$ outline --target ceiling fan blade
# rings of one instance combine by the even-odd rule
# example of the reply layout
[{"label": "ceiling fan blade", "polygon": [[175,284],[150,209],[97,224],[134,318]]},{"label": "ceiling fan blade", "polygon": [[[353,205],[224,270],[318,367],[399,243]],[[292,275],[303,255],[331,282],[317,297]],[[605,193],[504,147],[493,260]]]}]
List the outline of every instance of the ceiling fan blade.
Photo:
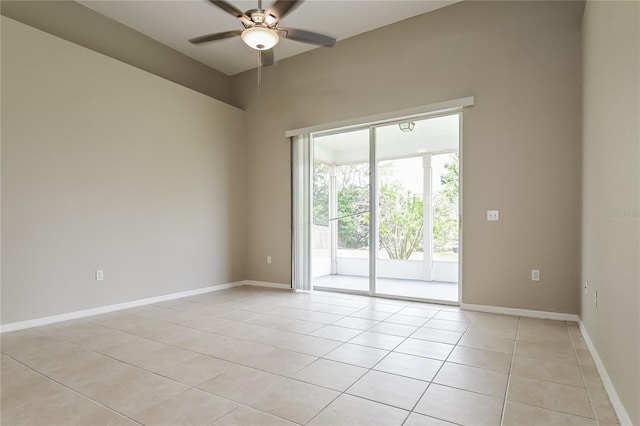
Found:
[{"label": "ceiling fan blade", "polygon": [[267,11],[267,14],[270,14],[274,16],[279,20],[280,20],[290,13],[295,8],[302,3],[302,0],[276,0]]},{"label": "ceiling fan blade", "polygon": [[250,18],[241,11],[231,4],[224,0],[208,0],[213,4],[228,13],[241,20],[245,27],[252,26],[253,24]]},{"label": "ceiling fan blade", "polygon": [[269,66],[274,64],[274,54],[273,49],[267,49],[269,50],[264,50],[260,51],[261,57],[260,55],[261,61],[261,65],[264,66]]},{"label": "ceiling fan blade", "polygon": [[210,0],[210,2],[218,7],[223,10],[237,18],[244,16],[244,13],[231,4],[223,0]]},{"label": "ceiling fan blade", "polygon": [[242,31],[240,30],[233,30],[229,31],[211,34],[201,36],[188,40],[193,44],[198,44],[232,37],[241,35]]},{"label": "ceiling fan blade", "polygon": [[330,36],[325,35],[304,30],[295,29],[289,28],[279,28],[279,31],[283,31],[285,33],[285,37],[293,40],[309,44],[325,47],[331,47],[335,45],[336,39]]}]

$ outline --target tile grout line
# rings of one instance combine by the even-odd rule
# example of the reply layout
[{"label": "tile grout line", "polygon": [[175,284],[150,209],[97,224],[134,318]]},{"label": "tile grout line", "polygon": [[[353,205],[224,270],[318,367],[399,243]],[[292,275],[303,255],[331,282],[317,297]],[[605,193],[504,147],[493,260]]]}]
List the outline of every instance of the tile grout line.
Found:
[{"label": "tile grout line", "polygon": [[[224,361],[230,362],[239,366],[250,368],[279,376],[280,376],[281,379],[277,382],[258,393],[258,394],[254,395],[252,399],[248,400],[246,404],[241,403],[231,400],[228,399],[216,394],[211,394],[215,396],[229,401],[251,409],[255,410],[257,410],[248,404],[252,401],[256,399],[261,395],[265,394],[268,391],[272,389],[277,385],[281,383],[282,381],[286,379],[295,380],[290,377],[285,376],[264,370],[261,370],[258,368],[247,366],[243,364],[239,364],[232,361],[228,361],[224,359],[215,357],[211,355],[201,353],[201,355],[209,356],[216,359],[220,359]],[[166,377],[159,374],[149,370],[144,369],[143,367],[139,367],[121,360],[117,360],[132,366],[143,369],[152,373],[153,374],[157,374],[163,377]],[[236,407],[236,408],[227,413],[226,413],[222,416],[214,420],[212,423],[214,423],[229,414],[237,409],[239,407]],[[316,415],[323,411],[327,406],[331,404],[334,400],[338,398],[341,394],[340,393],[337,397],[332,400],[316,414]],[[289,422],[289,420],[283,418],[272,413],[266,413],[268,414],[284,420]],[[197,389],[202,391],[203,390],[196,387],[198,386],[191,386],[191,388],[186,390],[185,391],[192,389]],[[301,370],[307,367],[308,366],[304,366],[292,374],[295,374]],[[168,346],[179,347],[174,345],[168,344]],[[245,341],[249,341],[251,340],[239,339]],[[327,325],[333,324],[331,323],[327,324],[323,324],[326,326]],[[316,357],[317,359],[315,360],[322,358],[320,357]],[[278,347],[274,347],[274,349],[278,349]],[[197,351],[193,351],[194,353],[198,353]],[[313,361],[308,365],[311,365],[314,361]],[[265,411],[259,410],[256,411],[259,411],[263,412]],[[192,328],[193,330],[193,327],[186,327],[188,328]],[[209,334],[216,334],[213,332]],[[223,336],[224,337],[228,337],[228,336],[221,335]],[[342,344],[343,344],[347,342],[342,342]],[[337,319],[333,322],[338,321]],[[168,378],[168,379],[173,380],[173,379]],[[150,340],[154,340],[152,339],[147,339]],[[268,346],[272,346],[270,345],[265,345]],[[310,334],[306,334],[307,336]],[[140,337],[142,336],[138,336],[136,337]],[[356,337],[358,336],[354,336],[354,338]],[[183,382],[179,382],[177,383],[181,383]],[[304,383],[306,382],[302,382],[300,383]],[[224,374],[223,372],[221,375]],[[217,377],[216,375],[214,378]],[[218,335],[216,336],[222,336]],[[240,309],[243,310],[245,309]],[[345,317],[344,315],[343,318]],[[121,331],[123,330],[118,330]],[[141,337],[144,338],[146,337]],[[338,346],[339,347],[342,345]]]},{"label": "tile grout line", "polygon": [[[465,330],[456,342],[453,348],[449,353],[438,369],[434,374],[432,378],[428,383],[428,385],[422,393],[412,408],[408,416],[404,419],[403,426],[408,419],[412,412],[416,414],[415,409],[418,405],[429,389],[451,355],[451,354],[455,349],[464,335],[478,318],[477,314],[472,322],[467,326]],[[439,420],[449,421],[444,419]],[[416,413],[418,414],[423,415],[420,413]]]},{"label": "tile grout line", "polygon": [[[133,421],[138,424],[142,424],[132,419],[127,415],[115,409],[105,405],[94,399],[80,392],[79,391],[64,384],[42,372],[28,365],[8,354],[4,352],[2,353],[21,365],[37,374],[42,376],[55,383],[63,388],[68,390],[86,400],[94,403],[104,408],[125,418]],[[29,390],[24,390],[16,393],[23,393]]]},{"label": "tile grout line", "polygon": [[[224,397],[220,395],[210,393],[199,388],[195,385],[188,384],[171,378],[159,373],[121,359],[116,358],[108,354],[103,353],[96,350],[88,349],[74,342],[63,340],[55,336],[49,334],[44,331],[37,330],[40,332],[62,343],[70,344],[87,351],[101,355],[113,360],[147,372],[184,385],[188,386],[188,389],[166,398],[159,402],[146,408],[150,408],[188,391],[194,389],[205,392],[214,396],[239,405],[254,409],[253,407]],[[253,367],[216,357],[212,355],[195,351],[171,344],[157,341],[143,336],[139,336],[128,331],[114,328],[100,324],[97,325],[131,335],[138,338],[152,341],[167,345],[167,346],[190,351],[199,356],[206,356],[235,364],[235,368],[239,366],[253,369],[278,376],[280,376],[281,380],[254,396],[256,397],[273,388],[284,379],[289,377]],[[127,415],[107,406],[92,398],[48,376],[44,373],[18,360],[7,354],[4,354],[29,369],[43,376],[65,388],[66,388],[88,400],[94,402],[99,405],[124,417],[133,421],[138,424],[142,424]],[[225,416],[230,413],[226,413],[224,415],[214,421],[214,422]],[[158,319],[153,319],[156,321],[163,321]],[[281,418],[276,415],[273,416]],[[180,362],[176,362],[178,365]]]},{"label": "tile grout line", "polygon": [[511,360],[509,368],[509,372],[507,378],[507,384],[505,390],[503,405],[501,413],[500,421],[500,425],[504,426],[504,418],[506,411],[507,404],[508,400],[507,399],[511,382],[512,374],[515,358],[516,346],[518,338],[520,331],[520,324],[523,317],[518,317],[518,322],[516,328],[516,335],[515,335],[512,349]]},{"label": "tile grout line", "polygon": [[[314,419],[319,415],[332,403],[340,397],[344,395],[353,396],[351,397],[359,398],[379,404],[398,409],[408,411],[407,415],[401,424],[404,424],[413,411],[414,409],[408,410],[388,404],[383,402],[372,400],[368,398],[354,395],[347,393],[347,391],[363,378],[367,374],[372,371],[380,371],[373,369],[390,355],[393,351],[411,336],[397,336],[399,337],[403,337],[403,340],[399,343],[392,349],[387,351],[389,352],[371,367],[367,368],[367,370],[361,375],[350,385],[343,391],[339,391],[339,395],[335,398],[328,404],[315,414],[307,423],[311,422]],[[369,331],[367,329],[358,334],[348,341],[344,342],[340,345],[333,350],[335,350],[354,339],[366,331]],[[324,355],[320,357],[320,359],[331,360],[329,361],[340,362],[323,357]],[[416,406],[422,396],[422,394],[416,403],[413,408]],[[363,367],[358,365],[345,363],[345,364]],[[429,387],[431,382],[428,382],[427,388],[425,390]],[[324,387],[324,386],[314,384],[315,386],[319,386]],[[405,376],[397,375],[400,377],[407,377]],[[361,346],[369,347],[365,345],[358,345]],[[372,347],[375,349],[381,349],[379,348]],[[441,313],[441,309],[437,311]],[[378,333],[383,335],[386,333]],[[326,355],[333,351],[329,351]],[[428,318],[425,322],[428,322]],[[385,320],[379,321],[384,322]],[[430,317],[430,319],[434,317]],[[420,328],[421,326],[417,327]]]},{"label": "tile grout line", "polygon": [[[550,411],[561,414],[575,416],[587,420],[593,420],[599,423],[594,414],[594,417],[587,417],[583,415],[560,410],[539,405],[535,405],[522,402],[514,401],[516,403],[532,407]],[[547,380],[525,376],[517,376],[537,381],[541,381],[549,383],[581,389],[585,389],[585,390],[589,396],[584,377],[581,370],[581,375],[586,386],[581,386],[573,385],[557,381]],[[513,375],[512,370],[516,355],[515,350],[515,346],[518,342],[518,338],[520,330],[520,322],[526,317],[518,317],[518,330],[514,342],[514,350],[511,363],[507,388],[507,394],[511,383],[511,379]],[[580,367],[577,363],[577,357],[575,352],[575,348],[573,348],[573,340],[569,332],[569,334],[574,356],[577,366]],[[534,360],[538,360],[540,358],[534,358],[524,355],[520,355],[520,357]],[[558,320],[545,320],[544,321],[564,322],[568,327],[568,321]],[[505,394],[505,406],[503,412],[503,416],[506,409],[506,405],[508,401]],[[592,402],[589,399],[590,407]]]},{"label": "tile grout line", "polygon": [[[251,368],[271,374],[273,374],[277,375],[281,377],[281,380],[265,389],[260,392],[254,396],[251,400],[247,401],[247,403],[258,398],[259,396],[264,394],[275,387],[284,380],[286,379],[299,381],[299,382],[304,383],[311,384],[300,380],[294,379],[293,379],[293,375],[302,370],[308,366],[312,364],[319,359],[326,359],[328,358],[324,358],[324,354],[315,360],[309,364],[297,370],[290,376],[285,376],[264,370],[261,370],[258,368],[253,367],[244,365],[245,364],[237,364],[237,365],[249,368]],[[340,392],[337,396],[328,403],[310,419],[307,423],[311,421],[327,407],[342,395],[346,393],[346,389],[345,391]],[[337,349],[347,343],[361,334],[367,330],[360,330],[361,332],[348,341],[341,341],[340,340],[341,344],[332,350],[326,353],[328,353]],[[338,321],[347,317],[351,317],[351,315],[342,315],[342,318],[336,320],[330,323],[324,324],[324,327],[331,325]],[[335,389],[327,388],[323,386],[312,384],[311,385],[315,386],[319,386],[329,390],[335,391]],[[369,369],[357,380],[359,380],[366,374],[370,371],[371,371],[373,367]],[[366,307],[359,309],[355,312],[353,313],[356,313],[362,310],[366,309],[371,310]],[[208,354],[203,354],[201,355],[210,356],[215,358],[217,358],[213,356]],[[159,374],[149,370],[145,370],[150,372],[156,374]],[[199,390],[201,390],[195,386],[193,386],[192,389],[195,388]],[[250,408],[252,408],[250,405],[243,405]],[[221,416],[221,417],[215,420],[214,422],[218,420],[224,416]],[[306,334],[306,336],[310,336],[312,334]],[[237,403],[238,402],[230,400],[231,401],[235,403]],[[220,397],[222,396],[217,395],[213,394],[216,396]],[[274,415],[273,413],[269,413],[267,414]],[[377,322],[379,323],[384,321],[384,320]],[[210,333],[215,335],[215,332]],[[221,359],[225,362],[227,360]],[[280,418],[282,417],[280,417],[276,415],[276,417]],[[226,413],[225,417],[228,414],[230,413]],[[277,350],[277,347],[273,348]],[[375,401],[373,401],[379,403],[381,402]],[[288,421],[290,420],[284,419],[282,419]],[[130,365],[134,366],[135,365],[129,364]],[[222,337],[226,337],[228,336],[224,336]],[[407,339],[405,337],[405,339],[403,341]],[[333,339],[329,339],[327,340],[331,340]],[[388,356],[388,354],[384,357]],[[216,359],[220,359],[222,358],[218,358]],[[141,368],[143,367],[139,367],[137,368]],[[224,399],[227,399],[225,398],[221,397]],[[385,404],[383,405],[387,405],[389,404]],[[235,411],[235,408],[234,410],[231,411]],[[388,352],[391,353],[391,351]],[[242,405],[241,403],[238,403]],[[296,309],[298,308],[293,308]],[[356,318],[358,317],[353,317]],[[344,327],[347,328],[349,327]],[[245,339],[240,339],[243,340]],[[168,345],[171,346],[173,345]],[[270,346],[272,345],[267,345]]]},{"label": "tile grout line", "polygon": [[[601,425],[601,423],[597,416],[595,408],[593,402],[593,398],[583,371],[582,367],[579,362],[573,335],[569,332],[570,337],[575,358],[577,363],[587,396],[589,403],[593,416],[593,418],[597,425]],[[567,328],[569,327],[567,324]]]}]

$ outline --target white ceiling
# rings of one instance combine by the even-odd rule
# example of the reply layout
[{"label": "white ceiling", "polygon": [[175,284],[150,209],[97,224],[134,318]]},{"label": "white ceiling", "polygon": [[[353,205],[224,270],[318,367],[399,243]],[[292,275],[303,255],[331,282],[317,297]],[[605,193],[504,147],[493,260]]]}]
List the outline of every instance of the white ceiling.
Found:
[{"label": "white ceiling", "polygon": [[[431,153],[457,151],[459,146],[459,116],[454,114],[444,116],[417,120],[412,120],[416,127],[410,132],[402,132],[397,123],[376,127],[376,155],[378,159],[396,158]],[[367,162],[369,157],[369,128],[314,137],[314,154],[316,160],[329,164],[346,164],[358,162]]]},{"label": "white ceiling", "polygon": [[[229,75],[255,68],[258,62],[258,53],[243,43],[239,37],[197,45],[189,44],[188,39],[201,35],[243,28],[237,19],[205,0],[76,0],[81,4],[142,33],[200,62]],[[309,30],[335,36],[338,41],[455,3],[462,0],[307,0],[282,20],[281,26]],[[273,49],[277,61],[318,47],[284,39]],[[257,8],[257,1],[229,0],[233,5],[242,11]],[[263,7],[272,4],[265,0]]]}]

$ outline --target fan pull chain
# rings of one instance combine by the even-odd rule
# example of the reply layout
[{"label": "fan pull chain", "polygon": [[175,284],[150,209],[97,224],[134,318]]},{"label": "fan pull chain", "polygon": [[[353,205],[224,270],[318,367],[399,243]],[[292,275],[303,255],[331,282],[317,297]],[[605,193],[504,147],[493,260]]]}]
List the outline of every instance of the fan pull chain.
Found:
[{"label": "fan pull chain", "polygon": [[259,94],[260,90],[261,77],[262,65],[262,51],[260,50],[258,50],[258,63],[259,61],[258,68],[258,79],[257,94]]},{"label": "fan pull chain", "polygon": [[[262,50],[258,50],[258,58],[259,62],[258,67],[258,80],[257,93],[259,96],[260,90],[261,79],[262,67]],[[258,0],[258,9],[262,11],[262,0]]]}]

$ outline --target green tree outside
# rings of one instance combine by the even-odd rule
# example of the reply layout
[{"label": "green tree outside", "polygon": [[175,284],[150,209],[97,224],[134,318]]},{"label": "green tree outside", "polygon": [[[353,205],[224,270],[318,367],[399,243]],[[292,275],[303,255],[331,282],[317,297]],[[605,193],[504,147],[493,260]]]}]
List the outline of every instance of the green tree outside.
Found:
[{"label": "green tree outside", "polygon": [[424,227],[424,204],[422,196],[405,189],[401,184],[394,182],[390,184],[383,184],[380,188],[379,202],[380,210],[379,238],[381,247],[385,249],[390,259],[409,259],[413,252],[422,250]]},{"label": "green tree outside", "polygon": [[450,159],[444,166],[446,171],[440,177],[442,188],[434,197],[433,228],[433,238],[434,252],[442,254],[456,252],[459,235],[459,210],[458,206],[459,190],[459,158],[458,153],[450,154]]},{"label": "green tree outside", "polygon": [[[384,177],[381,183],[379,195],[380,215],[379,231],[380,245],[387,253],[390,259],[409,259],[414,252],[421,251],[424,232],[424,204],[422,194],[417,194],[406,188],[399,182],[393,180],[394,169],[392,162],[380,167],[380,172]],[[338,166],[337,178],[338,242],[340,248],[355,249],[364,249],[368,248],[369,224],[369,207],[368,164],[353,164]],[[434,196],[433,211],[433,236],[434,252],[443,254],[455,252],[459,235],[458,220],[459,173],[458,153],[454,153],[444,167],[446,171],[440,176],[441,188]],[[326,226],[333,219],[329,217],[329,165],[315,162],[314,166],[313,211],[313,224]]]},{"label": "green tree outside", "polygon": [[313,213],[312,220],[315,225],[325,226],[329,226],[329,166],[326,164],[318,162],[314,162],[313,181]]}]

